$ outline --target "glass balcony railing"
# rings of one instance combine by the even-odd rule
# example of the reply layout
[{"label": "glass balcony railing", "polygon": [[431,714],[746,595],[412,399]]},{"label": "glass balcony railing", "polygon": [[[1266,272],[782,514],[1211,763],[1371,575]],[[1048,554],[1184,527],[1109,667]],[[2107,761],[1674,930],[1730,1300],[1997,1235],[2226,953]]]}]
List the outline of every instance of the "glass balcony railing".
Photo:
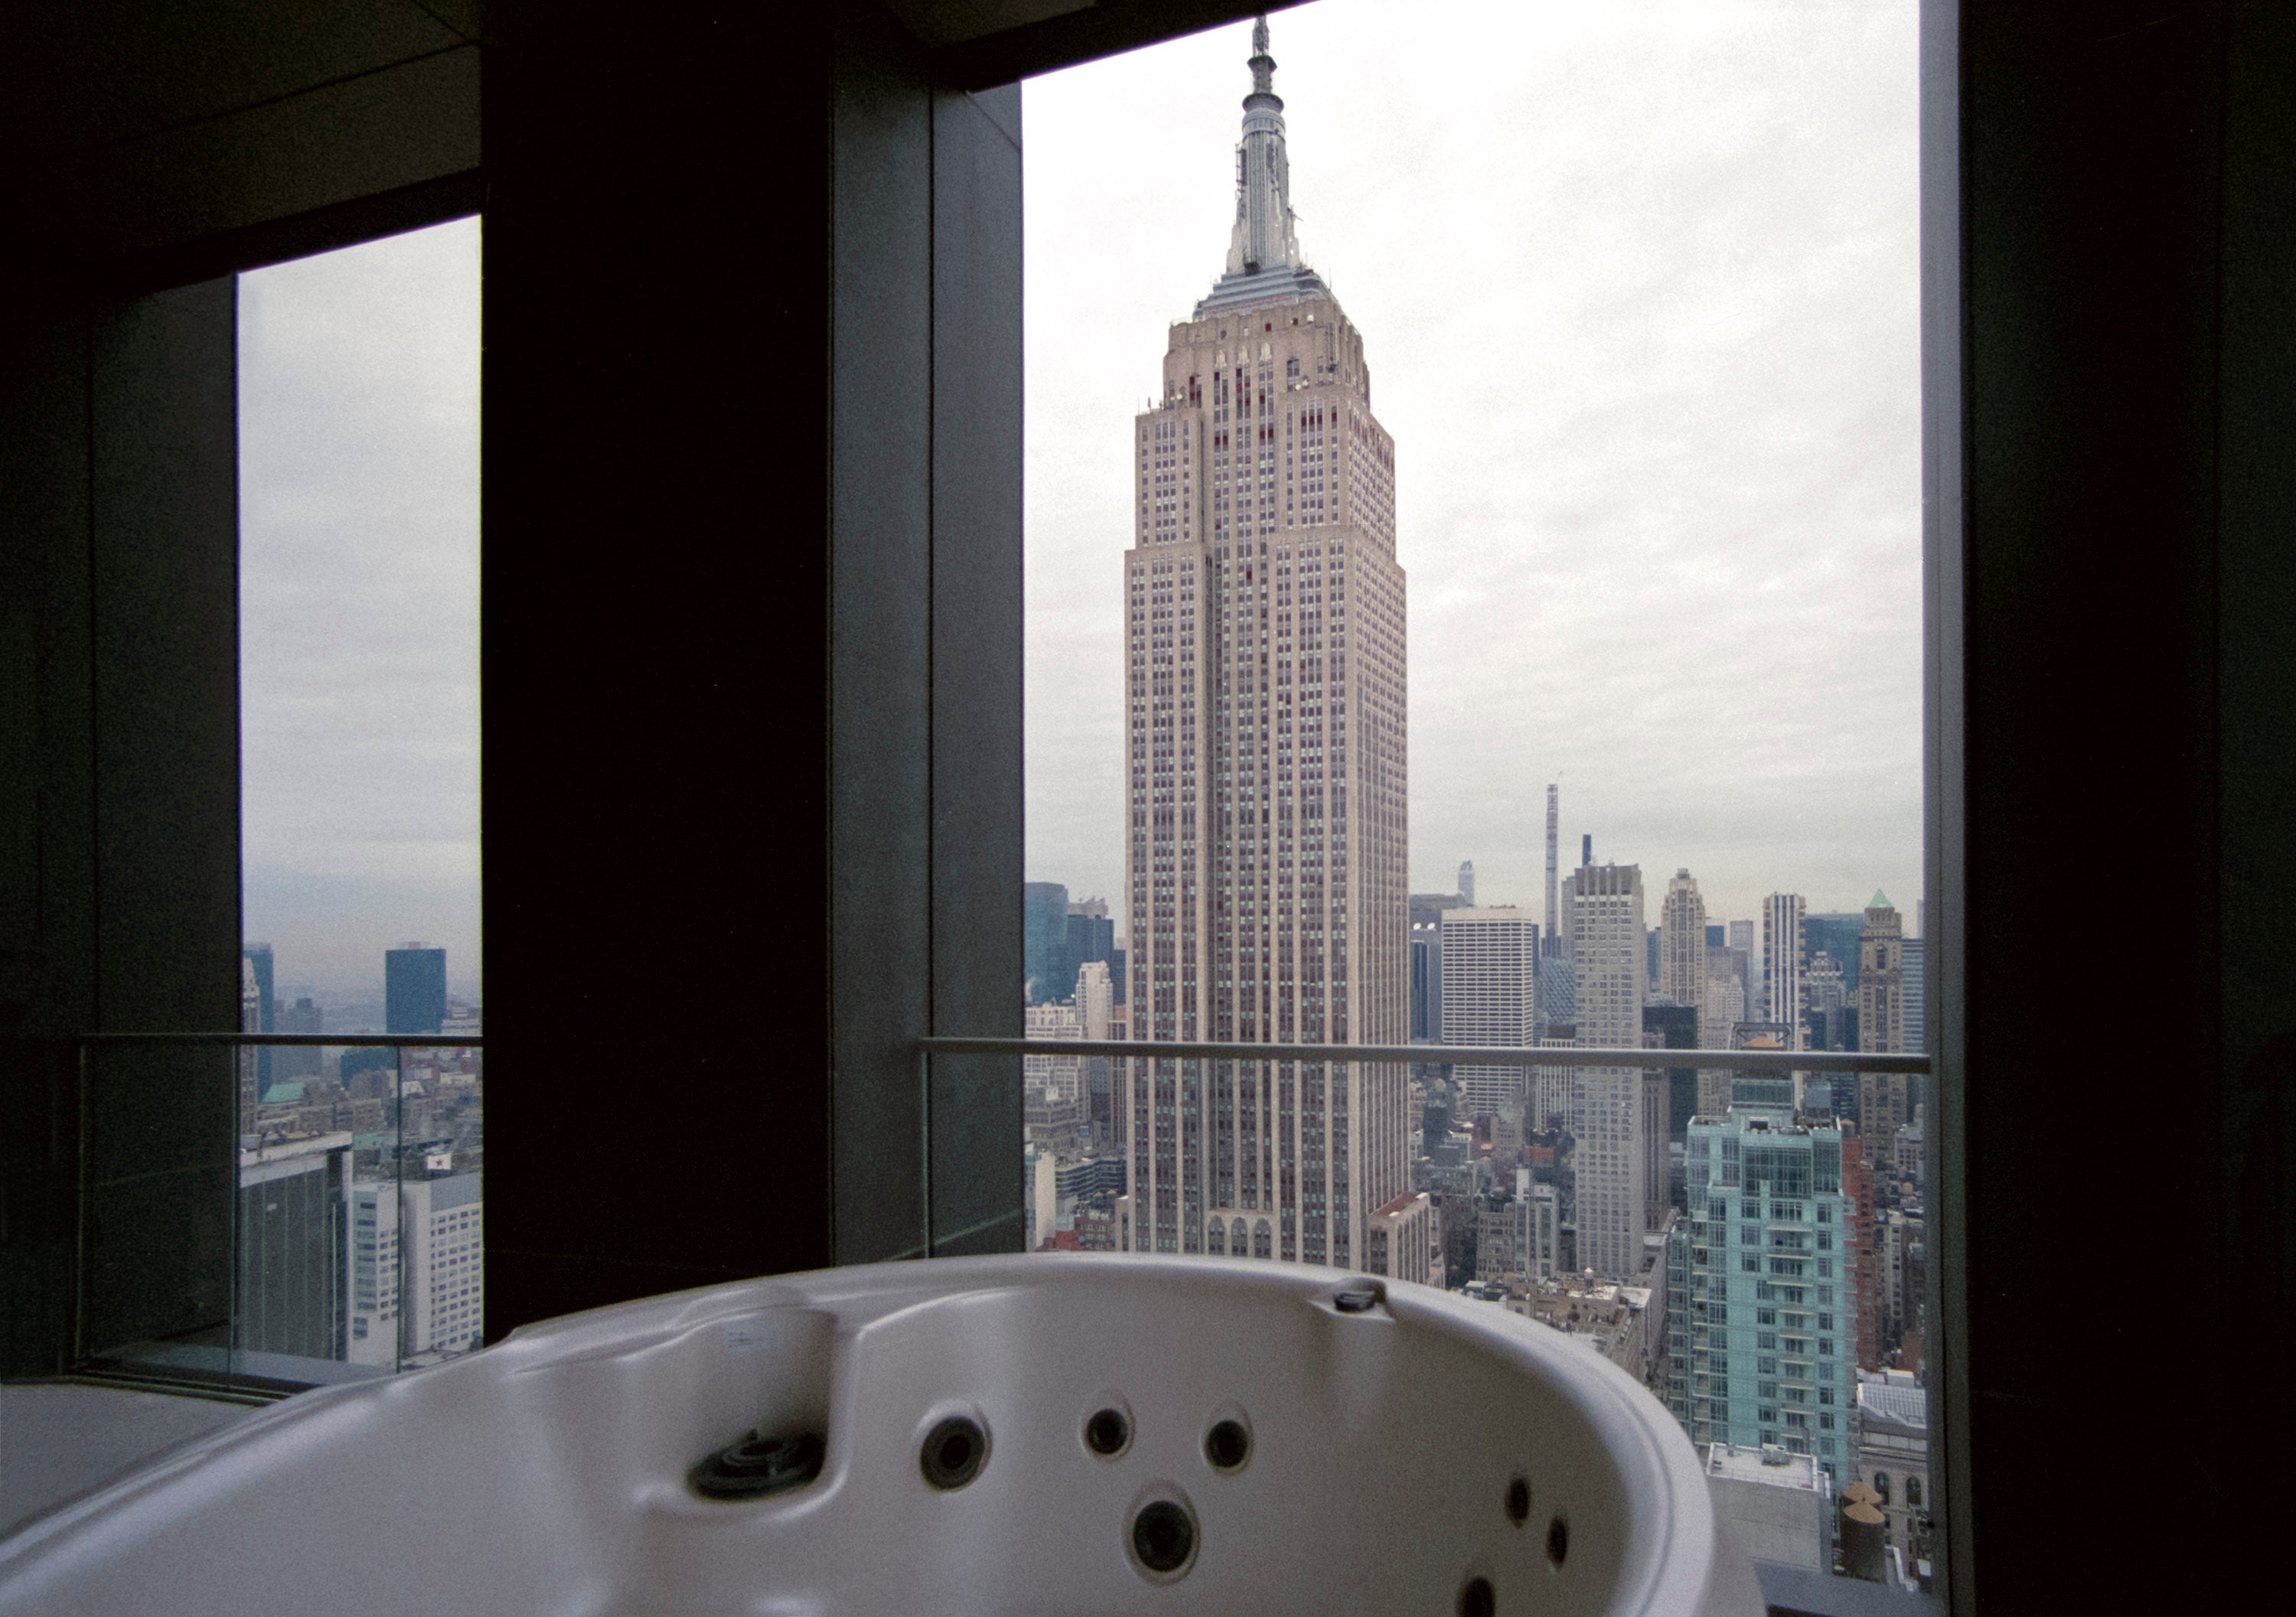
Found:
[{"label": "glass balcony railing", "polygon": [[[1024,1237],[1029,1250],[1150,1250],[1286,1258],[1396,1274],[1337,1235],[1348,1222],[1326,1197],[1320,1215],[1300,1201],[1300,1175],[1357,1186],[1365,1164],[1347,1163],[1333,1107],[1406,1107],[1409,1076],[1447,1067],[1455,1074],[1519,1074],[1530,1129],[1590,1130],[1588,1074],[1709,1071],[1764,1080],[1791,1116],[1811,1096],[1811,1084],[1871,1075],[1925,1076],[1931,1062],[1925,1053],[1410,1044],[1391,1046],[942,1036],[920,1040],[919,1087],[929,1145],[959,1109],[954,1098],[989,1078],[989,1059],[1021,1057],[1024,1070]],[[1414,1129],[1390,1129],[1385,1162],[1371,1168],[1382,1206],[1424,1188],[1425,1163]],[[1172,1161],[1171,1219],[1142,1218],[1133,1231],[1135,1183],[1159,1161]],[[954,1238],[929,1189],[922,1252],[941,1255]],[[1667,1200],[1666,1128],[1660,1122],[1652,1170]],[[1209,1161],[1193,1184],[1178,1159],[1196,1153]],[[1281,1227],[1287,1206],[1296,1226],[1287,1244]],[[1726,1109],[1728,1079],[1710,1089]],[[1265,1252],[1257,1226],[1269,1213]],[[1234,1245],[1239,1217],[1246,1246]],[[1210,1226],[1224,1223],[1216,1245]]]},{"label": "glass balcony railing", "polygon": [[[107,1034],[77,1041],[81,1191],[76,1254],[74,1362],[91,1373],[284,1389],[393,1373],[455,1358],[483,1341],[485,1285],[483,1036],[472,1032],[408,1037],[335,1034]],[[1144,1251],[1294,1260],[1446,1285],[1443,1239],[1414,1209],[1447,1184],[1416,1119],[1400,1110],[1414,1070],[1521,1073],[1531,1122],[1585,1128],[1590,1077],[1695,1070],[1778,1081],[1787,1096],[1836,1074],[1927,1074],[1931,1058],[1914,1053],[1245,1043],[939,1037],[919,1041],[918,1071],[926,1162],[979,1120],[964,1097],[1020,1079],[1024,1090],[1021,1234],[1025,1250]],[[1526,1196],[1503,1233],[1514,1270],[1550,1277],[1582,1270],[1594,1219],[1574,1218],[1569,1183],[1543,1223],[1537,1196]],[[928,1166],[919,1251],[938,1257],[1010,1243],[1014,1213],[1006,1192],[977,1209],[934,1194]],[[1384,1105],[1396,1112],[1385,1132],[1334,1128],[1341,1112]],[[1201,1167],[1174,1170],[1173,1140],[1201,1139]],[[1348,1140],[1391,1158],[1384,1166],[1347,1161]],[[1718,1284],[1701,1272],[1677,1286],[1685,1304]],[[1646,1285],[1667,1287],[1665,1258],[1652,1248]],[[1689,1241],[1706,1227],[1695,1212],[1677,1224]],[[1508,1161],[1538,1160],[1536,1140]]]},{"label": "glass balcony railing", "polygon": [[262,1391],[354,1380],[439,1362],[480,1346],[484,1309],[483,1036],[461,1032],[433,1036],[167,1034],[94,1036],[78,1041],[80,1195],[75,1293],[74,1361],[84,1373]]}]

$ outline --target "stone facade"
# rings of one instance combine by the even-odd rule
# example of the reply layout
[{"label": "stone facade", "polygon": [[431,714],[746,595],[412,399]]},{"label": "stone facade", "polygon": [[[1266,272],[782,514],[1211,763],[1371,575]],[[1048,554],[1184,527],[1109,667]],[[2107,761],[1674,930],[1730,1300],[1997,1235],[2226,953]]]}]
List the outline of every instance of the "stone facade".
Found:
[{"label": "stone facade", "polygon": [[[1262,32],[1239,149],[1237,222],[1226,273],[1191,317],[1171,326],[1160,401],[1136,420],[1136,535],[1124,558],[1131,1038],[1403,1044],[1410,1037],[1406,855],[1405,577],[1396,560],[1394,443],[1374,415],[1363,341],[1326,287],[1300,261],[1290,211],[1283,119]],[[1210,1063],[1132,1058],[1121,1064],[1133,1174],[1120,1218],[1130,1251],[1234,1252],[1347,1267],[1365,1264],[1367,1219],[1410,1190],[1406,1074],[1401,1065]]]}]

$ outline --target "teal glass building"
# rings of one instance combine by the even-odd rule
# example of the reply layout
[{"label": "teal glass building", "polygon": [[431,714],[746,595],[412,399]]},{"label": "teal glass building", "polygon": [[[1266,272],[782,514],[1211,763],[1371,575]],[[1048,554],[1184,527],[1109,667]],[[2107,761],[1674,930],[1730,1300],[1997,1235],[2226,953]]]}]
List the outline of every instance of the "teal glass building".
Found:
[{"label": "teal glass building", "polygon": [[1816,1457],[1837,1490],[1856,1476],[1850,1427],[1856,1386],[1857,1299],[1855,1211],[1842,1193],[1842,1131],[1835,1123],[1797,1120],[1790,1075],[1734,1076],[1727,1116],[1693,1120],[1686,1139],[1686,1213],[1668,1243],[1669,1395],[1671,1409],[1695,1443],[1777,1448]]}]

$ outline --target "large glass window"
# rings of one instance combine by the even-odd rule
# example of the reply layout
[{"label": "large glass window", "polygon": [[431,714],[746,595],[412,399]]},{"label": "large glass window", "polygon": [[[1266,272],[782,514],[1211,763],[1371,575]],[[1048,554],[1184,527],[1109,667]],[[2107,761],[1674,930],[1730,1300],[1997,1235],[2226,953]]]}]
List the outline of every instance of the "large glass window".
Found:
[{"label": "large glass window", "polygon": [[[1917,1071],[1859,1071],[1851,1055],[1915,1056],[1924,1047],[1916,7],[1386,4],[1329,0],[1032,81],[1027,87],[1028,1031],[1039,1040],[1758,1051],[1775,1068],[1488,1064],[1042,1055],[1026,1062],[1030,1244],[1292,1260],[1450,1286],[1557,1327],[1590,1333],[1709,1449],[1780,1456],[1837,1495],[1861,1475],[1861,1428],[1925,1444],[1926,1096]],[[1926,1514],[1890,1514],[1882,1576],[1909,1583],[1931,1553]],[[1816,1314],[1842,1346],[1754,1331]],[[1856,1407],[1860,1421],[1809,1420],[1780,1406]]]},{"label": "large glass window", "polygon": [[396,1368],[475,1347],[483,1317],[482,1085],[476,1047],[382,1042],[480,1036],[483,996],[480,893],[478,645],[480,225],[470,218],[251,273],[240,279],[241,612],[244,1026],[274,1034],[340,1035],[324,1045],[260,1047],[242,1057],[236,1280],[231,1344],[247,1370],[275,1358]]}]

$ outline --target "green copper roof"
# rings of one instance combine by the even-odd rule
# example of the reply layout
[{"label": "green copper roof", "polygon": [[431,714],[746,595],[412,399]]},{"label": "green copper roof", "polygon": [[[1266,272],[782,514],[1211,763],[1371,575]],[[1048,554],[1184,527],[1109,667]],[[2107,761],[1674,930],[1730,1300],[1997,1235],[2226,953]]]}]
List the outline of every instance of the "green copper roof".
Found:
[{"label": "green copper roof", "polygon": [[1882,891],[1878,888],[1868,907],[1870,908],[1888,908],[1892,907]]}]

